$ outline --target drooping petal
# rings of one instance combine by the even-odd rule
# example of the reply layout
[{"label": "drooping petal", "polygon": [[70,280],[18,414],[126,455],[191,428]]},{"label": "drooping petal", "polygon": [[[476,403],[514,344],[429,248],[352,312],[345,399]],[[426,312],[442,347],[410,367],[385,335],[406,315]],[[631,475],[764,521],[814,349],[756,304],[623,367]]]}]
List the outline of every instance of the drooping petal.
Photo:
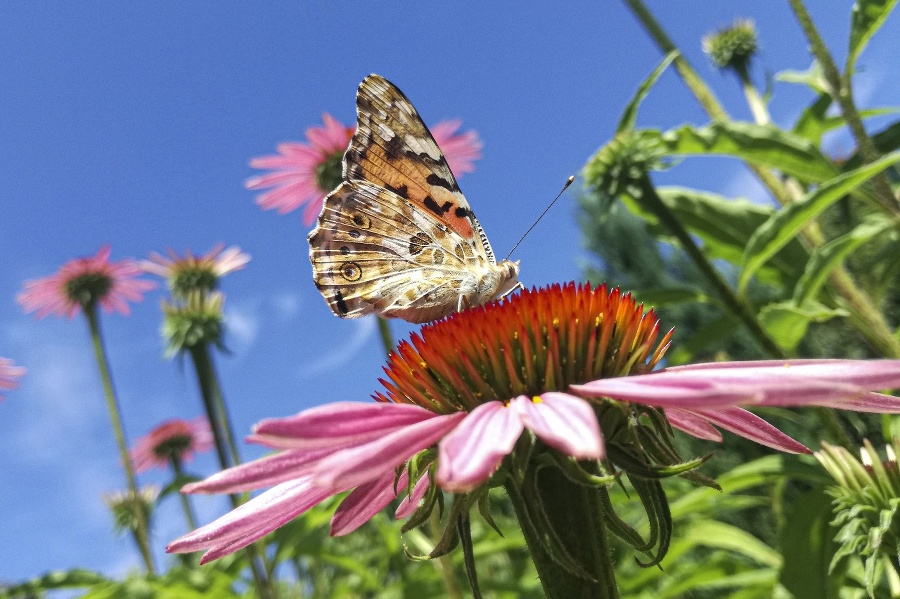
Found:
[{"label": "drooping petal", "polygon": [[524,428],[520,413],[498,401],[493,401],[478,406],[468,414],[460,425],[440,442],[436,482],[441,488],[453,492],[465,492],[476,487],[489,477],[498,466],[504,457],[510,453]]},{"label": "drooping petal", "polygon": [[413,488],[412,493],[404,498],[398,506],[394,516],[398,519],[404,519],[411,515],[418,507],[419,502],[424,496],[430,486],[430,479],[427,471],[417,482]]},{"label": "drooping petal", "polygon": [[408,474],[404,468],[398,479],[393,471],[388,471],[382,476],[353,490],[339,505],[332,519],[331,526],[331,536],[341,536],[352,532],[367,522],[398,496],[395,489],[404,490],[408,482]]},{"label": "drooping petal", "polygon": [[335,487],[349,488],[365,483],[381,475],[387,470],[391,471],[418,452],[431,446],[456,427],[465,416],[465,412],[440,416],[431,415],[430,419],[403,427],[368,443],[339,451],[321,461],[314,474],[315,483],[328,488]]},{"label": "drooping petal", "polygon": [[602,459],[606,453],[596,416],[589,404],[585,400],[568,394],[556,392],[546,392],[534,401],[522,395],[511,402],[521,412],[524,425],[546,443],[568,455],[580,459]]},{"label": "drooping petal", "polygon": [[741,408],[719,408],[714,410],[692,410],[695,414],[717,426],[765,446],[781,451],[792,453],[811,453],[809,449],[761,418]]},{"label": "drooping petal", "polygon": [[691,412],[677,408],[666,408],[665,413],[668,420],[673,427],[697,438],[717,442],[723,442],[722,434],[704,419]]},{"label": "drooping petal", "polygon": [[265,456],[256,460],[220,471],[203,480],[185,485],[180,491],[184,493],[236,493],[254,490],[275,485],[299,478],[310,473],[322,459],[347,446],[337,445],[335,447],[310,450],[289,450]]},{"label": "drooping petal", "polygon": [[349,443],[358,444],[383,437],[390,432],[433,418],[435,414],[421,407],[408,404],[337,402],[308,409],[294,416],[263,420],[254,427],[254,440],[274,448],[317,448]]},{"label": "drooping petal", "polygon": [[340,490],[323,488],[313,485],[311,477],[307,476],[294,481],[283,483],[263,493],[211,523],[183,536],[169,544],[165,551],[172,553],[179,553],[208,549],[200,563],[205,563],[244,547],[284,524]]}]

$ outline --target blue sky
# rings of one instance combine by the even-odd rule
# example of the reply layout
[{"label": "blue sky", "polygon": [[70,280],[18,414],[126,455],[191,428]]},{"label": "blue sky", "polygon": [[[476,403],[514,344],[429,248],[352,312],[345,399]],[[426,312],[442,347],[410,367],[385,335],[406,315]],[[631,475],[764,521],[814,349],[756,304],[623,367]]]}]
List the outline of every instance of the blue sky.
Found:
[{"label": "blue sky", "polygon": [[[305,233],[298,213],[283,216],[259,210],[242,182],[254,173],[247,159],[272,152],[279,141],[296,140],[326,112],[352,124],[356,85],[374,71],[393,81],[410,97],[428,123],[459,117],[485,141],[484,157],[460,184],[501,257],[562,186],[611,135],[624,104],[661,56],[620,2],[568,3],[550,11],[525,2],[512,11],[485,3],[443,2],[436,7],[395,2],[96,2],[67,5],[28,0],[7,0],[0,11],[0,174],[4,228],[0,247],[0,354],[29,368],[21,386],[0,405],[0,580],[21,580],[49,570],[80,566],[118,575],[139,563],[129,541],[111,536],[111,520],[99,495],[124,486],[83,319],[37,321],[21,312],[14,299],[25,279],[49,275],[71,257],[90,254],[110,242],[114,260],[172,248],[204,252],[219,242],[238,245],[254,257],[246,269],[225,279],[230,354],[217,360],[238,434],[263,417],[285,415],[332,400],[366,400],[377,385],[383,358],[372,320],[342,321],[332,315],[312,285]],[[202,407],[190,371],[162,358],[159,303],[161,291],[135,306],[132,316],[102,318],[129,437],[135,439],[166,418],[199,416]],[[653,2],[649,6],[735,117],[750,119],[735,82],[712,71],[699,48],[702,35],[744,15],[757,20],[762,50],[755,76],[809,66],[806,43],[785,3],[688,1]],[[570,190],[517,251],[526,286],[578,279],[586,260],[575,219],[575,195]],[[900,22],[894,14],[863,56],[856,93],[867,106],[900,104],[896,73]],[[722,160],[689,160],[659,180],[758,198],[758,187],[738,165]],[[675,74],[666,73],[644,104],[638,123],[664,128],[706,120]],[[842,62],[851,1],[810,6],[823,34]],[[775,82],[771,110],[778,123],[790,124],[812,97],[804,87]],[[161,506],[154,539],[159,562],[165,542],[184,532],[175,500]],[[225,502],[204,498],[196,504],[205,522],[224,512]],[[193,463],[192,471],[209,475],[216,468],[210,455]],[[839,133],[828,140],[834,151],[849,151],[854,144]],[[164,481],[162,474],[151,474],[143,482]],[[261,453],[247,446],[245,459]],[[395,325],[397,336],[413,328]]]}]

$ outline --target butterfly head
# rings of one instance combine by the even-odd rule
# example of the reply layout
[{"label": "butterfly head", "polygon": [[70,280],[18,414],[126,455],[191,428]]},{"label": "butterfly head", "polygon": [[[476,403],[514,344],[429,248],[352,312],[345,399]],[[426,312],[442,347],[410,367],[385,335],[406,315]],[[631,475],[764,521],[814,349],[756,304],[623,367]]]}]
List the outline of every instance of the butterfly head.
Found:
[{"label": "butterfly head", "polygon": [[502,260],[493,267],[497,277],[497,289],[492,298],[501,298],[512,292],[519,284],[518,278],[519,274],[519,261]]}]

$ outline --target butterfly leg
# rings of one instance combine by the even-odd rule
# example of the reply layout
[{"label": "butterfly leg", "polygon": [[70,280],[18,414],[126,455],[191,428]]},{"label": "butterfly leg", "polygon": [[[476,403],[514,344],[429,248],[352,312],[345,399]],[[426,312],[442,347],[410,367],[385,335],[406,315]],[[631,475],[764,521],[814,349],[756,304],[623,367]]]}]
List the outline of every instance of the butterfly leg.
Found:
[{"label": "butterfly leg", "polygon": [[515,292],[520,289],[524,292],[525,288],[521,282],[517,282],[510,290],[501,295],[500,299],[503,299],[509,296]]},{"label": "butterfly leg", "polygon": [[458,298],[457,312],[462,312],[470,307],[469,299],[466,295],[460,294]]}]

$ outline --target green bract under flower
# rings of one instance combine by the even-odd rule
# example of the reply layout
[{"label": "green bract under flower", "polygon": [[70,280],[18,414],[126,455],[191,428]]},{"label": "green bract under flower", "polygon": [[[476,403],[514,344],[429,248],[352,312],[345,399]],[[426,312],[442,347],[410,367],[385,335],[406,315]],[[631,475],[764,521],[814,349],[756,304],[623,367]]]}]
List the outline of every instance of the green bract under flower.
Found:
[{"label": "green bract under flower", "polygon": [[321,190],[331,190],[339,186],[342,181],[342,162],[344,150],[340,150],[329,155],[320,163],[315,167],[316,183],[317,187]]},{"label": "green bract under flower", "polygon": [[154,485],[149,485],[139,490],[136,494],[129,491],[112,492],[104,495],[103,499],[112,511],[114,519],[114,527],[117,532],[137,531],[142,524],[149,522],[156,500],[159,495],[159,488]]},{"label": "green bract under flower", "polygon": [[113,280],[108,274],[100,272],[88,272],[77,276],[65,282],[64,288],[65,293],[69,300],[83,307],[94,305],[108,294],[113,285]]},{"label": "green bract under flower", "polygon": [[171,355],[181,351],[204,345],[222,346],[223,326],[223,318],[222,307],[224,299],[221,293],[215,292],[209,294],[193,293],[183,302],[173,303],[163,302],[164,319],[163,335],[167,343],[167,353]]},{"label": "green bract under flower", "polygon": [[615,196],[625,193],[637,198],[641,195],[642,183],[648,172],[665,168],[666,164],[663,159],[664,149],[661,144],[658,132],[653,131],[629,129],[620,132],[594,155],[585,167],[583,175],[587,184],[610,196]]},{"label": "green bract under flower", "polygon": [[417,404],[439,413],[469,411],[481,404],[494,400],[507,401],[520,395],[532,397],[548,391],[566,391],[569,386],[601,378],[647,372],[653,369],[669,345],[669,333],[657,344],[659,324],[653,310],[646,311],[628,294],[616,289],[571,283],[564,286],[554,285],[546,289],[525,291],[507,300],[474,308],[424,327],[408,341],[402,341],[389,358],[385,371],[389,380],[382,379],[387,394],[376,393],[375,400]]}]

